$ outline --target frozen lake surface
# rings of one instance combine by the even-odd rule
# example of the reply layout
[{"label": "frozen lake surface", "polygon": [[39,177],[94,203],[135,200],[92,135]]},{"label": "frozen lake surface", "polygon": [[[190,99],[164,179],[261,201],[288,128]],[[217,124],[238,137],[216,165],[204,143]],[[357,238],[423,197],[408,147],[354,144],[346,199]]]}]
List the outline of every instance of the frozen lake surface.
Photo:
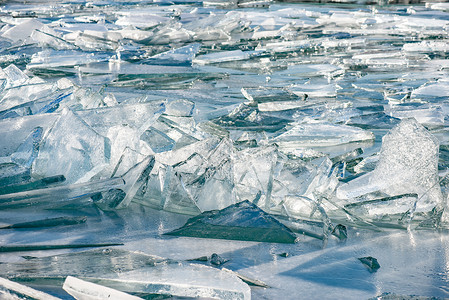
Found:
[{"label": "frozen lake surface", "polygon": [[[123,292],[146,299],[188,299],[194,297],[230,299],[406,299],[449,298],[449,214],[448,207],[449,121],[449,4],[431,3],[393,5],[287,3],[266,1],[160,1],[101,1],[3,2],[0,8],[0,276],[63,299],[114,295],[118,299],[137,299]],[[40,299],[48,297],[1,279],[0,299]]]}]

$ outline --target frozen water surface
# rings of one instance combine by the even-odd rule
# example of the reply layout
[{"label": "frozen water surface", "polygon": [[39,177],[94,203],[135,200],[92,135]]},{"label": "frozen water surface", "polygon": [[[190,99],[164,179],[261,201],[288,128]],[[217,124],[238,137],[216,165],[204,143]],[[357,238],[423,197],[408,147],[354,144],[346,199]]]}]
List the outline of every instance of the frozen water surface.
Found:
[{"label": "frozen water surface", "polygon": [[0,299],[74,299],[139,298],[304,299],[404,299],[449,298],[449,195],[449,101],[448,53],[449,5],[435,1],[395,1],[409,4],[389,4],[385,1],[343,1],[323,4],[264,1],[69,1],[0,2]]}]

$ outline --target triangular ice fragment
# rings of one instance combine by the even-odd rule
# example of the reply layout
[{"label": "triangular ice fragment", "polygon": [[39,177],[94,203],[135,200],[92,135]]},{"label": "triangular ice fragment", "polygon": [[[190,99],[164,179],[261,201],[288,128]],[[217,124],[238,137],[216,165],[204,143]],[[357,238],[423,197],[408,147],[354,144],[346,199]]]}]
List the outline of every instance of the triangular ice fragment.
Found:
[{"label": "triangular ice fragment", "polygon": [[265,242],[288,243],[294,243],[296,239],[296,235],[289,229],[274,218],[247,200],[231,205],[221,210],[217,210],[207,211],[195,217],[189,219],[183,227],[165,234],[169,235],[208,238],[238,240]]}]

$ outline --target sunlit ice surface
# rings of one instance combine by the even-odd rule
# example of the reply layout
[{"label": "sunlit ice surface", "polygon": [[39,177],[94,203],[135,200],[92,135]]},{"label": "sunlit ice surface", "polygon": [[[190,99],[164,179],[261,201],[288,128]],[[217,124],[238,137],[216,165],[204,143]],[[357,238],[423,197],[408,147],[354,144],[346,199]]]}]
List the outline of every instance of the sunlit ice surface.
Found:
[{"label": "sunlit ice surface", "polygon": [[418,299],[449,297],[449,214],[448,210],[449,114],[448,40],[449,4],[442,2],[402,1],[344,1],[320,3],[307,2],[166,0],[158,1],[70,1],[0,2],[0,299],[110,299],[174,299],[206,298],[221,299]]}]

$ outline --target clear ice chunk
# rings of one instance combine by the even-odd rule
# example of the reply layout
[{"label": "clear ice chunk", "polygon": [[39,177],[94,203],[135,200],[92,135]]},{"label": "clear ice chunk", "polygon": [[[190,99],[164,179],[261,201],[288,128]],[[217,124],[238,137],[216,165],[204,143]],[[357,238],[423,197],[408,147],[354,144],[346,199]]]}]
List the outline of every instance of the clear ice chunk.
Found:
[{"label": "clear ice chunk", "polygon": [[194,64],[202,65],[216,63],[235,61],[247,60],[254,57],[259,56],[264,52],[262,51],[251,51],[231,50],[233,51],[219,52],[215,52],[197,56],[195,58],[193,61]]},{"label": "clear ice chunk", "polygon": [[249,100],[248,105],[253,106],[257,105],[258,111],[280,111],[293,109],[302,107],[306,105],[304,95],[300,96],[294,94],[288,89],[280,89],[260,88],[254,89],[246,88],[242,88],[241,91],[245,98]]},{"label": "clear ice chunk", "polygon": [[264,242],[287,243],[295,243],[296,239],[296,235],[289,229],[270,215],[266,213],[255,205],[246,200],[220,210],[207,211],[199,215],[188,220],[184,226],[171,232],[165,233],[166,235],[185,236],[205,238],[226,239]]},{"label": "clear ice chunk", "polygon": [[33,164],[33,175],[45,177],[64,174],[68,184],[75,183],[81,179],[86,180],[85,174],[92,171],[94,175],[100,171],[109,163],[110,155],[110,141],[96,132],[77,115],[68,109],[64,109],[59,119],[54,125],[44,142],[40,147],[38,155]]},{"label": "clear ice chunk", "polygon": [[34,30],[38,29],[42,29],[45,25],[36,19],[28,19],[19,24],[14,26],[2,33],[2,37],[12,40],[14,42],[25,41],[30,37]]},{"label": "clear ice chunk", "polygon": [[6,88],[17,86],[24,84],[30,80],[30,78],[22,71],[16,66],[14,64],[10,64],[9,66],[0,71],[0,77],[6,79]]},{"label": "clear ice chunk", "polygon": [[345,124],[355,126],[360,128],[369,130],[370,129],[390,129],[399,123],[400,120],[396,117],[390,116],[382,112],[375,112],[377,113],[372,113],[355,116],[351,117],[349,121]]},{"label": "clear ice chunk", "polygon": [[145,185],[148,180],[149,176],[153,169],[155,164],[155,160],[153,156],[147,156],[144,160],[133,167],[126,172],[122,177],[126,185],[121,189],[117,191],[120,193],[111,193],[111,190],[107,191],[108,192],[102,194],[102,201],[111,208],[122,208],[128,206],[134,197],[141,189],[146,187]]},{"label": "clear ice chunk", "polygon": [[[416,193],[419,198],[415,201],[410,201],[408,209],[419,211],[429,211],[438,205],[442,205],[443,201],[438,176],[438,166],[439,144],[438,140],[425,128],[413,119],[404,119],[387,134],[383,137],[381,150],[379,156],[379,160],[374,171],[361,176],[349,182],[338,187],[336,196],[341,199],[351,199],[375,192],[380,192],[389,196],[393,196],[410,193]],[[384,214],[388,214],[390,211],[387,207]]]},{"label": "clear ice chunk", "polygon": [[235,192],[239,200],[249,199],[255,204],[263,208],[268,211],[271,206],[271,196],[273,185],[273,180],[275,169],[279,159],[277,150],[275,146],[270,146],[266,147],[261,147],[245,149],[236,153],[236,158],[234,164],[234,172]]},{"label": "clear ice chunk", "polygon": [[276,74],[297,77],[305,77],[309,76],[313,77],[320,76],[332,77],[343,73],[344,71],[343,69],[337,66],[330,64],[301,64],[289,66],[286,70],[278,72]]},{"label": "clear ice chunk", "polygon": [[34,160],[37,156],[40,142],[43,136],[43,128],[37,126],[30,134],[27,138],[18,148],[11,156],[11,161],[26,168],[30,168]]},{"label": "clear ice chunk", "polygon": [[148,128],[140,137],[140,139],[148,144],[155,153],[157,153],[169,151],[173,149],[176,143],[175,141],[168,136],[163,132],[154,128]]},{"label": "clear ice chunk", "polygon": [[40,179],[36,180],[32,180],[28,182],[27,181],[23,182],[23,181],[16,184],[10,184],[2,187],[0,191],[0,195],[15,193],[25,191],[42,188],[51,186],[62,182],[65,181],[65,177],[63,175],[59,175],[57,176],[53,176]]},{"label": "clear ice chunk", "polygon": [[[57,114],[47,114],[45,115],[32,115],[19,118],[15,118],[0,120],[0,158],[9,157],[20,148],[23,143],[25,148],[25,144],[29,145],[34,144],[30,141],[35,139],[32,133],[39,128],[43,129],[44,134],[50,129],[59,117]],[[32,144],[27,144],[27,140]],[[36,131],[40,133],[40,130]]]},{"label": "clear ice chunk", "polygon": [[175,150],[155,154],[156,162],[154,169],[151,173],[146,186],[136,197],[137,201],[157,208],[180,213],[195,215],[205,210],[220,209],[236,202],[233,188],[231,156],[233,149],[232,141],[228,139],[207,138],[198,142],[190,144]]},{"label": "clear ice chunk", "polygon": [[175,100],[168,103],[167,103],[166,107],[165,114],[173,116],[184,117],[188,117],[192,116],[194,108],[195,108],[195,103],[191,101],[182,99],[178,99],[180,100]]},{"label": "clear ice chunk", "polygon": [[422,42],[414,43],[408,43],[404,44],[403,49],[404,51],[409,52],[422,52],[426,53],[431,52],[437,52],[439,51],[444,52],[448,52],[449,50],[449,46],[447,42],[445,41],[420,41]]},{"label": "clear ice chunk", "polygon": [[140,63],[148,64],[163,65],[177,65],[175,66],[184,65],[191,65],[194,58],[199,51],[201,47],[201,43],[193,43],[188,45],[161,53],[157,54],[146,59],[140,61]]},{"label": "clear ice chunk", "polygon": [[297,124],[290,129],[273,139],[281,148],[315,147],[326,147],[339,145],[348,143],[374,140],[374,135],[370,132],[356,127],[345,125],[337,125],[329,123],[311,123],[309,124],[306,123],[302,124]]}]

